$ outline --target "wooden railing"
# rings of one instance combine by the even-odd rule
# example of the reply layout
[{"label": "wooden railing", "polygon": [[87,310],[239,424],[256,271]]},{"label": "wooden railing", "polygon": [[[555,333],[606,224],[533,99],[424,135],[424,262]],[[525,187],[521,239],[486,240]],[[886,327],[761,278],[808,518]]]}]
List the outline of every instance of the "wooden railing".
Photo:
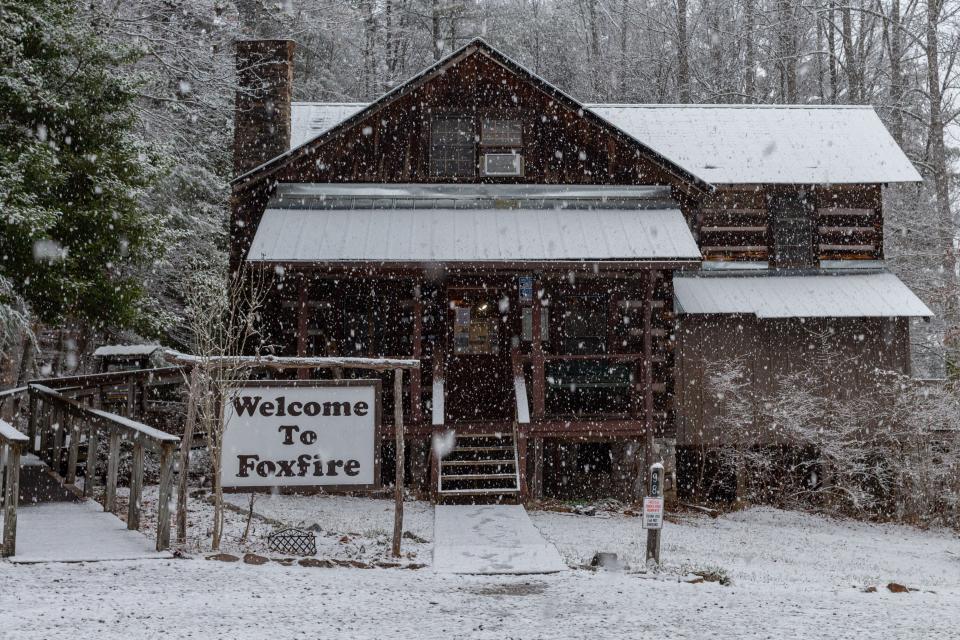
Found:
[{"label": "wooden railing", "polygon": [[[121,448],[121,443],[132,444],[132,462],[129,482],[128,529],[137,530],[140,524],[144,461],[144,451],[150,451],[159,454],[159,486],[156,544],[157,551],[168,549],[170,539],[170,500],[173,481],[173,464],[179,438],[129,418],[94,408],[43,384],[31,383],[29,387],[30,399],[29,448],[48,463],[67,485],[76,485],[81,440],[86,446],[84,496],[92,498],[96,482],[96,468],[100,437],[108,438],[107,472],[103,500],[104,510],[111,513],[115,510]],[[61,379],[57,379],[58,385],[71,389]],[[62,459],[65,450],[66,454],[65,468]],[[120,374],[102,374],[108,376]]]},{"label": "wooden railing", "polygon": [[[533,401],[531,414],[534,421],[545,419],[551,416],[565,418],[582,413],[593,417],[623,419],[634,419],[640,417],[644,409],[641,395],[638,391],[641,383],[648,384],[643,379],[643,354],[599,354],[543,355],[539,357],[540,367],[533,366],[535,358],[531,355],[513,353],[513,367],[515,388],[519,379],[523,382],[523,391],[526,395],[527,387],[531,388]],[[547,400],[551,384],[561,386],[557,381],[551,381],[551,366],[560,363],[596,363],[600,365],[607,365],[611,369],[615,366],[630,365],[629,377],[625,380],[616,380],[616,372],[608,370],[609,379],[604,379],[598,373],[594,379],[572,383],[574,388],[579,390],[609,388],[623,388],[627,394],[627,407],[622,411],[606,411],[589,407],[576,407],[577,411],[550,411]]]},{"label": "wooden railing", "polygon": [[19,474],[21,453],[28,443],[28,437],[20,432],[7,422],[0,420],[0,468],[3,472],[0,478],[2,483],[3,511],[3,528],[0,540],[0,556],[5,557],[14,555],[16,547],[17,509],[19,498]]},{"label": "wooden railing", "polygon": [[127,417],[142,420],[165,402],[155,398],[160,387],[175,385],[183,385],[184,379],[182,367],[161,367],[148,369],[74,376],[35,381],[55,390],[62,395],[99,409],[110,410],[114,413],[121,413]]}]

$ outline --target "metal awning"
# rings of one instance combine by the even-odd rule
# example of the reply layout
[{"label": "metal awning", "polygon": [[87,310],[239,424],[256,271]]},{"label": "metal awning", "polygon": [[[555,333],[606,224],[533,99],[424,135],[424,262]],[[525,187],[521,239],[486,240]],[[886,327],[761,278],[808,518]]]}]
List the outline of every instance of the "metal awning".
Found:
[{"label": "metal awning", "polygon": [[904,283],[891,273],[882,272],[865,274],[832,274],[795,276],[777,275],[762,276],[678,277],[674,279],[675,309],[679,314],[752,314],[759,318],[872,317],[932,317],[933,313]]},{"label": "metal awning", "polygon": [[366,263],[389,264],[431,263],[486,263],[630,261],[699,261],[702,256],[681,212],[677,209],[553,208],[395,208],[341,209],[269,208],[259,224],[247,258],[251,262],[292,263]]}]

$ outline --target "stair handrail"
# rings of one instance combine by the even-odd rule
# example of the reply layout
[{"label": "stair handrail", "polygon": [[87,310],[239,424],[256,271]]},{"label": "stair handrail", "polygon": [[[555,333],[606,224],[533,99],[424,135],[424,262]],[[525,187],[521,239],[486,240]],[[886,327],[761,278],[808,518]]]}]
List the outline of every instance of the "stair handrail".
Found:
[{"label": "stair handrail", "polygon": [[[170,500],[172,488],[174,456],[181,438],[129,418],[89,407],[45,385],[33,382],[29,386],[31,410],[29,444],[42,458],[52,443],[51,463],[54,468],[59,467],[60,450],[68,447],[68,460],[63,482],[75,486],[80,437],[83,428],[87,428],[87,471],[83,492],[86,497],[93,497],[98,446],[101,433],[109,437],[108,467],[103,501],[104,511],[113,512],[116,502],[120,447],[122,441],[133,444],[133,459],[131,468],[127,528],[136,531],[140,524],[144,458],[144,451],[159,453],[160,465],[156,549],[162,551],[169,548],[170,532]],[[68,445],[65,438],[69,434],[70,438]]]},{"label": "stair handrail", "polygon": [[4,517],[2,535],[0,539],[0,557],[8,557],[15,555],[17,524],[17,510],[19,499],[19,475],[21,454],[24,446],[28,444],[29,438],[4,420],[0,420],[0,465],[0,469],[4,469],[3,479],[3,513]]}]

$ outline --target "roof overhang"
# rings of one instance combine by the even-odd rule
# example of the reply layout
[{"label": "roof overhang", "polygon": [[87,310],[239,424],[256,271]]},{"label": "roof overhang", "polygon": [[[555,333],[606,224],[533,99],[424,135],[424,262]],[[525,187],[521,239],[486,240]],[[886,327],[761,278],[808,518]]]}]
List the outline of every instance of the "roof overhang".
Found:
[{"label": "roof overhang", "polygon": [[901,281],[893,274],[885,272],[807,275],[701,275],[694,277],[678,277],[674,279],[675,309],[678,314],[695,315],[738,314],[755,316],[761,319],[810,318],[918,317],[929,318],[935,314]]},{"label": "roof overhang", "polygon": [[364,265],[403,267],[427,265],[576,268],[588,265],[623,268],[650,264],[698,263],[702,256],[685,220],[663,188],[633,187],[562,187],[538,185],[281,185],[261,220],[248,253],[247,262],[305,266]]}]

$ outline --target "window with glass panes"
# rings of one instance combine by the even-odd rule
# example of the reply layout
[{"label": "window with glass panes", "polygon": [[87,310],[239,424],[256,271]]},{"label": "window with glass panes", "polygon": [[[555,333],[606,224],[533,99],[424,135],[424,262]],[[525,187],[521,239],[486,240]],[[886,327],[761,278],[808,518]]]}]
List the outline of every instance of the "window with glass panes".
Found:
[{"label": "window with glass panes", "polygon": [[465,177],[474,176],[476,172],[476,146],[473,117],[434,117],[431,123],[430,173],[434,176],[449,177]]}]

